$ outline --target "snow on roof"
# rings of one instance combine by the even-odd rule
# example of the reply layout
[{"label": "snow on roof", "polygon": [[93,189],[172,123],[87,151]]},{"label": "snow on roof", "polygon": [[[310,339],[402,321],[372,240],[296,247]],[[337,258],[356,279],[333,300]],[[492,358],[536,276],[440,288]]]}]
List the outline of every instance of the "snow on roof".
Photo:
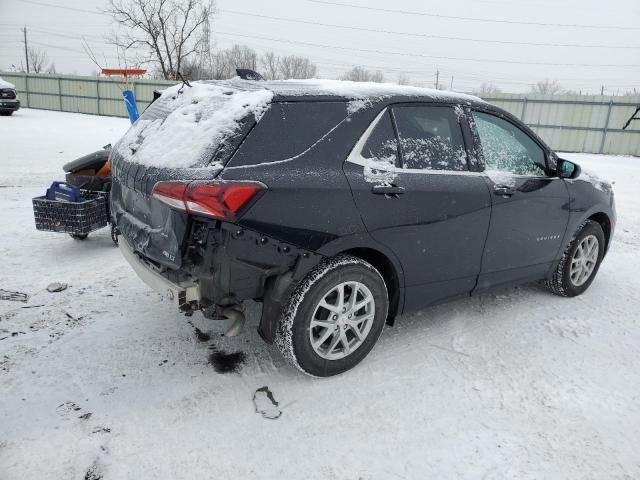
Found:
[{"label": "snow on roof", "polygon": [[242,90],[268,89],[278,96],[286,97],[305,96],[332,96],[341,97],[350,100],[374,101],[384,98],[397,96],[414,97],[424,97],[435,100],[450,100],[464,102],[477,102],[486,103],[481,99],[475,96],[443,90],[401,85],[389,83],[359,82],[324,79],[300,79],[265,81],[253,81],[241,80],[237,77],[231,80],[221,81],[205,81],[204,83],[215,85],[224,85]]},{"label": "snow on roof", "polygon": [[119,154],[129,161],[143,165],[168,168],[184,168],[199,165],[204,166],[208,164],[218,146],[226,139],[238,130],[241,120],[252,114],[258,121],[266,110],[274,95],[271,91],[263,88],[244,90],[237,89],[226,83],[193,82],[190,86],[175,85],[164,90],[161,97],[153,103],[123,137],[116,147]]},{"label": "snow on roof", "polygon": [[428,97],[432,99],[453,100],[483,102],[479,97],[447,91],[427,88],[401,85],[389,83],[360,82],[320,79],[310,79],[308,80],[289,80],[265,82],[266,87],[272,89],[275,93],[285,95],[327,95],[344,97],[348,99],[363,99],[399,96]]},{"label": "snow on roof", "polygon": [[11,83],[4,80],[0,77],[0,88],[11,88],[15,89],[15,85],[14,85]]}]

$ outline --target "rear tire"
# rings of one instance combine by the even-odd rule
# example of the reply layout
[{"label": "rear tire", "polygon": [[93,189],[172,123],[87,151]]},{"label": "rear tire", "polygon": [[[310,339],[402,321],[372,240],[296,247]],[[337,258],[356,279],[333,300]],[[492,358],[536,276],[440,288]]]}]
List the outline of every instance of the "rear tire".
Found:
[{"label": "rear tire", "polygon": [[285,309],[276,333],[275,343],[285,358],[294,366],[307,375],[318,377],[326,377],[342,373],[352,368],[365,358],[375,344],[384,326],[388,310],[388,295],[384,280],[376,268],[359,258],[347,255],[340,255],[321,262],[306,276],[294,290]]},{"label": "rear tire", "polygon": [[15,112],[11,111],[2,111],[4,112],[0,112],[0,116],[10,116]]},{"label": "rear tire", "polygon": [[592,283],[597,273],[604,254],[605,244],[605,237],[601,226],[595,221],[587,220],[580,228],[566,249],[552,277],[545,282],[551,292],[559,296],[572,297],[582,294]]},{"label": "rear tire", "polygon": [[75,240],[83,240],[87,239],[88,235],[89,234],[70,234],[71,237]]}]

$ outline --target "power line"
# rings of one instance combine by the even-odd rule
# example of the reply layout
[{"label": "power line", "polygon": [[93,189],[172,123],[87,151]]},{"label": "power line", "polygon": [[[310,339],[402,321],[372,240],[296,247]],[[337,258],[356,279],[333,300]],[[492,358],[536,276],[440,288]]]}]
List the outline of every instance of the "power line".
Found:
[{"label": "power line", "polygon": [[[336,59],[331,59],[329,62],[317,61],[315,63],[340,67],[349,68],[356,64],[371,69],[393,71],[399,73],[407,73],[431,75],[435,72],[435,68],[425,69],[417,69],[414,67],[409,67],[403,68],[395,66],[383,65],[385,66],[366,64],[360,61],[349,63],[330,63]],[[45,34],[50,34],[62,37],[78,39],[93,38],[97,39],[95,43],[100,43],[105,46],[109,45],[103,38],[92,36],[64,34],[34,27],[30,27],[30,31]],[[476,77],[463,70],[448,68],[447,70],[463,76],[468,79],[486,80],[487,76],[495,73],[493,72],[474,70],[474,73],[484,73],[485,75]],[[559,77],[556,79],[569,81],[574,80],[584,80],[584,78],[573,78]],[[37,44],[53,48],[60,48],[69,49],[65,47],[60,47],[53,45],[40,43],[36,42]],[[71,51],[82,53],[80,50],[73,50]],[[523,84],[528,84],[531,82],[519,82]],[[322,58],[324,57],[313,56],[316,58]],[[504,81],[509,81],[502,77]]]},{"label": "power line", "polygon": [[48,7],[61,9],[66,10],[75,11],[97,15],[103,15],[103,13],[93,10],[84,9],[75,7],[71,7],[60,5],[43,2],[32,0],[13,0],[21,3],[25,3]]},{"label": "power line", "polygon": [[225,9],[220,12],[235,15],[246,16],[286,22],[343,29],[347,30],[386,34],[393,35],[451,40],[479,43],[505,44],[512,45],[542,46],[557,47],[588,48],[627,49],[640,49],[640,45],[636,46],[620,45],[597,45],[549,43],[526,42],[503,40],[495,40],[466,37],[447,36],[432,34],[416,33],[385,30],[318,22],[272,16]]},{"label": "power line", "polygon": [[565,24],[536,22],[518,21],[498,19],[490,19],[474,17],[468,17],[448,15],[431,13],[375,7],[334,2],[326,0],[306,0],[307,2],[352,8],[391,13],[438,18],[469,21],[506,24],[527,25],[553,27],[574,28],[606,29],[611,30],[640,30],[640,27],[582,24]]},{"label": "power line", "polygon": [[[65,38],[82,40],[87,38],[90,41],[100,42],[106,45],[105,38],[92,35],[84,35],[70,34],[47,30],[27,25],[31,34],[35,33],[39,35],[50,35]],[[0,35],[7,36],[14,36],[20,34],[18,30],[14,33],[6,32],[0,32]]]},{"label": "power line", "polygon": [[250,38],[269,41],[299,45],[305,45],[315,47],[358,52],[372,53],[420,58],[463,61],[486,63],[497,63],[527,65],[561,66],[578,67],[605,67],[610,68],[617,67],[640,68],[640,65],[614,64],[595,64],[538,62],[501,59],[488,59],[461,57],[439,56],[405,52],[365,49],[352,47],[336,46],[307,42],[273,38],[261,36],[223,32],[217,32],[217,34],[225,36]]},{"label": "power line", "polygon": [[108,45],[108,42],[105,42],[105,38],[91,35],[80,35],[66,34],[47,30],[38,28],[30,27],[30,29],[41,35],[51,35],[66,38],[84,40],[88,39],[93,42],[99,42],[105,45]]}]

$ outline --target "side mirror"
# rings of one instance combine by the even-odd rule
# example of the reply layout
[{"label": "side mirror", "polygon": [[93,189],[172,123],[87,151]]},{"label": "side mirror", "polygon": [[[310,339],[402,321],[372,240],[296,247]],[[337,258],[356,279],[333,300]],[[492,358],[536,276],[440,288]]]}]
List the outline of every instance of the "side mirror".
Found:
[{"label": "side mirror", "polygon": [[581,170],[580,166],[570,161],[562,159],[558,159],[557,170],[557,175],[561,178],[565,178],[570,179],[578,177],[580,174]]}]

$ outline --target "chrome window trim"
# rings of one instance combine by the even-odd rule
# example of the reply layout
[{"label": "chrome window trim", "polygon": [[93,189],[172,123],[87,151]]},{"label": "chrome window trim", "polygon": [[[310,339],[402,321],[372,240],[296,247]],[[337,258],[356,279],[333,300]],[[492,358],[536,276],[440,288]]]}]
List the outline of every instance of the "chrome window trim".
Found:
[{"label": "chrome window trim", "polygon": [[[455,175],[479,177],[487,177],[491,180],[486,169],[480,172],[469,171],[418,169],[408,169],[387,165],[380,162],[381,166],[373,165],[372,161],[363,157],[361,153],[371,134],[385,114],[389,112],[389,107],[385,107],[374,119],[362,135],[350,153],[345,162],[347,162],[365,167],[366,166],[382,171],[396,173],[408,173],[432,175]],[[536,179],[559,180],[559,177],[537,176],[511,174],[514,178],[531,179]]]},{"label": "chrome window trim", "polygon": [[350,163],[362,166],[368,166],[381,171],[396,173],[409,173],[435,175],[454,175],[477,176],[487,176],[482,172],[446,170],[414,169],[408,169],[382,164],[379,168],[376,164],[374,167],[372,160],[364,158],[361,153],[372,132],[378,124],[382,118],[388,111],[388,107],[385,107],[376,117],[365,131],[352,150],[346,161]]}]

